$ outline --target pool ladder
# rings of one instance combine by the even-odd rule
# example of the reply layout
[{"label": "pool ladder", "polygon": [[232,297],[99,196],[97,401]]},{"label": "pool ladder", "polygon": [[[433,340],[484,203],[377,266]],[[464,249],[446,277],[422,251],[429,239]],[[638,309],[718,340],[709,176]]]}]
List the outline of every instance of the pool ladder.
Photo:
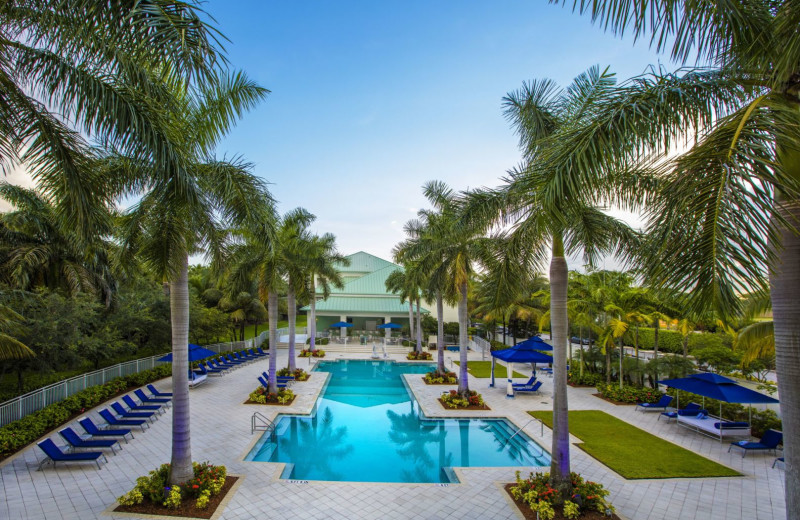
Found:
[{"label": "pool ladder", "polygon": [[506,442],[505,445],[506,445],[517,435],[529,424],[537,421],[539,422],[541,427],[540,436],[543,436],[543,430],[544,426],[543,422],[539,419],[537,418],[533,418],[524,424],[522,427],[518,428]]},{"label": "pool ladder", "polygon": [[276,437],[276,427],[275,423],[259,412],[254,412],[251,418],[251,434],[255,433],[255,431],[260,431],[271,432],[270,437]]}]

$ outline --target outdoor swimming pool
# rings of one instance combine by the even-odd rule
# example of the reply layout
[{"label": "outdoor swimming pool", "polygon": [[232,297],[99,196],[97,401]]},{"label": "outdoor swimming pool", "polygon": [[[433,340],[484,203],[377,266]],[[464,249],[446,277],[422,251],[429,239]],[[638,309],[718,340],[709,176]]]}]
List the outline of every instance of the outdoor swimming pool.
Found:
[{"label": "outdoor swimming pool", "polygon": [[271,462],[286,462],[286,468],[280,478],[303,480],[438,483],[458,482],[452,467],[545,466],[550,464],[549,454],[522,432],[513,437],[516,427],[503,419],[427,419],[421,413],[418,405],[406,388],[400,374],[422,374],[435,368],[430,365],[364,360],[342,360],[334,362],[319,362],[315,370],[332,374],[311,416],[278,415],[274,436],[266,432],[244,460]]}]

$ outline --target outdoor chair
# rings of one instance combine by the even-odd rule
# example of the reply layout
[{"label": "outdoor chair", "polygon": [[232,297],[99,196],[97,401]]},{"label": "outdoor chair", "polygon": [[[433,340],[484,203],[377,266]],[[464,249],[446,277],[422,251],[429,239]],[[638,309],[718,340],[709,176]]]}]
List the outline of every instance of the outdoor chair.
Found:
[{"label": "outdoor chair", "polygon": [[[276,380],[280,387],[290,386],[295,380],[295,376],[276,376]],[[262,372],[263,378],[268,381],[269,379],[267,372]],[[284,386],[280,386],[282,382]]]},{"label": "outdoor chair", "polygon": [[147,419],[151,421],[155,420],[155,412],[131,411],[126,410],[118,401],[111,404],[112,409],[123,419]]},{"label": "outdoor chair", "polygon": [[260,346],[259,348],[258,346],[257,351],[265,356],[269,356],[269,352],[265,352]]},{"label": "outdoor chair", "polygon": [[165,411],[160,404],[146,404],[148,403],[137,404],[134,400],[130,395],[123,395],[122,398],[123,402],[129,407],[132,412],[157,412],[162,413]]},{"label": "outdoor chair", "polygon": [[162,398],[150,397],[145,394],[142,389],[135,389],[134,393],[145,406],[150,404],[155,405],[160,405],[169,406],[171,400],[167,398]]},{"label": "outdoor chair", "polygon": [[39,463],[39,470],[48,461],[52,461],[54,466],[59,462],[94,461],[100,470],[99,458],[103,457],[104,461],[107,462],[105,455],[101,452],[64,453],[51,439],[45,439],[37,444],[47,456]]},{"label": "outdoor chair", "polygon": [[707,410],[702,409],[700,405],[692,402],[688,404],[685,408],[676,410],[677,416],[695,416],[701,413],[708,414]]},{"label": "outdoor chair", "polygon": [[667,421],[668,422],[673,419],[677,420],[678,414],[676,411],[664,411],[666,412],[661,412],[658,418],[659,422],[662,417],[666,417]]},{"label": "outdoor chair", "polygon": [[59,433],[73,449],[84,448],[94,448],[99,449],[106,448],[110,448],[113,454],[116,454],[115,445],[119,448],[119,443],[117,439],[84,439],[76,432],[71,428],[67,427],[59,431]]},{"label": "outdoor chair", "polygon": [[540,387],[541,387],[543,382],[539,381],[534,384],[529,386],[522,386],[513,388],[515,394],[518,393],[538,393]]},{"label": "outdoor chair", "polygon": [[[224,373],[224,369],[212,367],[209,362],[201,362],[197,365],[201,372],[199,372],[211,376],[220,376]],[[194,372],[198,373],[197,371]]]},{"label": "outdoor chair", "polygon": [[779,462],[785,466],[785,462],[784,457],[781,457],[777,458],[773,461],[772,468],[776,468],[775,467]]},{"label": "outdoor chair", "polygon": [[240,365],[244,364],[244,361],[236,359],[230,354],[228,354],[225,358],[229,363],[237,366]]},{"label": "outdoor chair", "polygon": [[520,388],[529,387],[535,384],[537,378],[534,374],[526,383],[513,383],[512,386],[515,389]]},{"label": "outdoor chair", "polygon": [[736,442],[732,442],[729,448],[728,453],[734,447],[742,449],[742,457],[743,459],[748,451],[773,451],[777,450],[778,445],[782,444],[782,433],[771,429],[766,431],[758,442],[750,442],[744,441]]},{"label": "outdoor chair", "polygon": [[224,375],[232,367],[226,366],[221,365],[218,361],[211,359],[206,361],[207,366],[212,368],[217,371],[220,375]]},{"label": "outdoor chair", "polygon": [[195,387],[203,383],[207,380],[208,376],[205,374],[198,374],[190,370],[188,380],[188,384],[190,389]]},{"label": "outdoor chair", "polygon": [[145,424],[149,427],[148,421],[139,419],[119,419],[114,416],[109,409],[104,409],[99,411],[100,416],[111,426],[140,426],[143,432]]},{"label": "outdoor chair", "polygon": [[102,430],[95,425],[88,416],[78,420],[78,422],[88,434],[94,437],[121,437],[127,444],[127,435],[130,435],[133,440],[134,436],[130,429],[110,429]]},{"label": "outdoor chair", "polygon": [[250,349],[249,352],[251,355],[258,359],[259,358],[261,358],[267,356],[267,354],[265,353],[260,353],[254,349]]},{"label": "outdoor chair", "polygon": [[666,411],[666,407],[673,401],[673,397],[665,394],[661,396],[658,402],[654,403],[638,403],[635,409],[643,412],[654,411]]},{"label": "outdoor chair", "polygon": [[[269,390],[268,378],[263,377],[258,375],[258,379],[261,385],[267,390]],[[276,384],[277,388],[287,388],[288,386],[288,381],[281,381],[280,379],[276,379]]]},{"label": "outdoor chair", "polygon": [[151,384],[147,384],[146,386],[153,396],[159,398],[169,398],[173,397],[173,393],[161,392],[153,385]]}]

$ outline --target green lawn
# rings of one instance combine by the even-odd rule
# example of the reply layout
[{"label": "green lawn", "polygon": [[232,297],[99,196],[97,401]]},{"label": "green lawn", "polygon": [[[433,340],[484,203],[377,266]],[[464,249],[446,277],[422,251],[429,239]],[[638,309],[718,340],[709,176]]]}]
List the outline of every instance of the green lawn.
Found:
[{"label": "green lawn", "polygon": [[[601,411],[593,410],[569,411],[569,432],[584,442],[577,446],[626,479],[739,476],[740,473],[653,435]],[[544,422],[548,427],[552,427],[552,411],[536,411],[528,413]]]},{"label": "green lawn", "polygon": [[[255,325],[251,324],[245,326],[245,339],[249,339],[255,337]],[[296,327],[303,327],[307,325],[307,317],[304,315],[296,317]],[[259,334],[270,329],[266,323],[261,323],[263,324],[259,324],[258,329]],[[278,328],[283,328],[288,326],[288,320],[282,320],[278,322]]]},{"label": "green lawn", "polygon": [[[480,378],[491,378],[491,361],[468,361],[468,371],[473,377]],[[495,378],[507,378],[507,371],[505,366],[498,363],[495,368]],[[530,375],[525,375],[514,371],[513,378],[521,378],[525,379],[530,377]],[[457,360],[455,364],[460,364]]]}]

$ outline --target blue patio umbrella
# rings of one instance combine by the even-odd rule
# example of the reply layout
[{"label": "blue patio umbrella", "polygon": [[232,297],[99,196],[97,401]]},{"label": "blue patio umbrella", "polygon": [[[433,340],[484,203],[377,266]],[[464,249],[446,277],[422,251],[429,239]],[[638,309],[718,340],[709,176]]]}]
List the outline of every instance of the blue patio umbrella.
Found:
[{"label": "blue patio umbrella", "polygon": [[553,347],[537,336],[532,337],[519,343],[513,347],[515,348],[532,346],[534,350],[543,351],[552,351]]},{"label": "blue patio umbrella", "polygon": [[378,329],[400,329],[403,327],[402,326],[396,323],[390,323],[392,322],[388,323],[377,326]]},{"label": "blue patio umbrella", "polygon": [[[677,390],[683,390],[698,395],[715,399],[721,402],[751,404],[762,403],[760,404],[779,403],[777,399],[740,385],[731,379],[714,373],[697,373],[684,378],[670,379],[659,381],[659,383]],[[721,415],[721,403],[720,405],[720,417]]]},{"label": "blue patio umbrella", "polygon": [[340,321],[340,322],[335,323],[330,326],[332,328],[351,327],[353,326],[353,324],[345,322]]},{"label": "blue patio umbrella", "polygon": [[550,346],[542,341],[532,341],[532,338],[507,349],[500,350],[491,352],[492,358],[492,373],[490,386],[494,388],[495,382],[494,371],[497,358],[509,364],[507,377],[509,391],[508,395],[513,396],[513,393],[510,391],[513,372],[513,368],[511,364],[516,362],[523,363],[553,363],[553,357],[538,351],[543,349],[542,345]]},{"label": "blue patio umbrella", "polygon": [[[217,353],[211,350],[205,348],[201,346],[194,344],[188,344],[188,361],[192,362],[207,358],[213,356],[217,355]],[[170,353],[158,359],[158,361],[171,362],[173,361],[172,353]]]}]

